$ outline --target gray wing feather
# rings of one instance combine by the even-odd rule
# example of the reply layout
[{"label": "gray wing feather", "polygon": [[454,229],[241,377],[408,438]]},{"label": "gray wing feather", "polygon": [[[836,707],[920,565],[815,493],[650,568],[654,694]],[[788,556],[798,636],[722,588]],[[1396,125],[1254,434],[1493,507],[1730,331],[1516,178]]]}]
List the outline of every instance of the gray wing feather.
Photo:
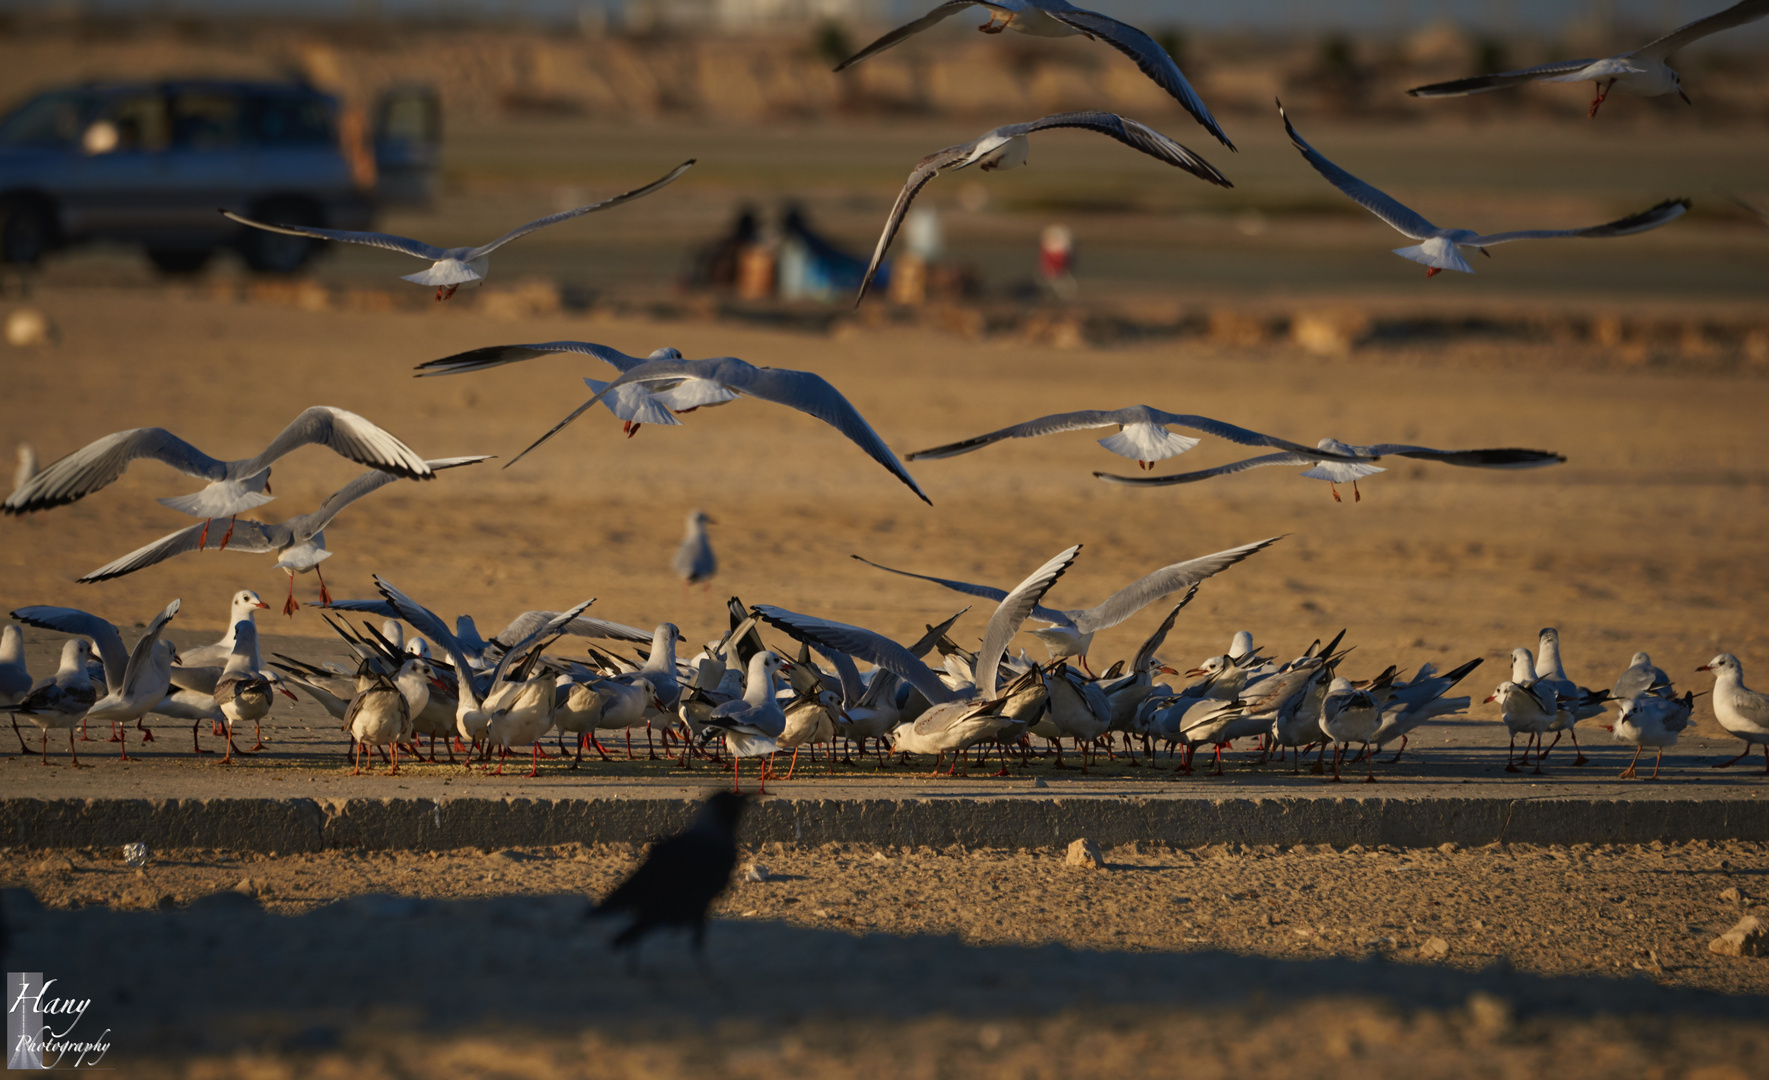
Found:
[{"label": "gray wing feather", "polygon": [[1102,630],[1121,623],[1149,604],[1182,588],[1193,586],[1277,542],[1283,537],[1274,537],[1160,568],[1120,590],[1092,609],[1079,613],[1075,620],[1076,627],[1084,633]]},{"label": "gray wing feather", "polygon": [[941,681],[935,672],[909,650],[888,638],[863,628],[792,612],[782,608],[758,604],[752,609],[758,617],[821,648],[833,649],[868,662],[901,679],[923,693],[931,702],[939,703],[957,700],[957,695]]},{"label": "gray wing feather", "polygon": [[352,461],[408,479],[431,479],[434,474],[422,457],[393,435],[357,414],[336,407],[318,406],[305,410],[278,435],[275,440],[243,470],[249,475],[306,445],[321,445]]},{"label": "gray wing feather", "polygon": [[1525,69],[1483,75],[1421,86],[1407,90],[1408,95],[1416,97],[1440,97],[1463,96],[1516,86],[1541,79],[1570,74],[1581,70],[1596,62],[1595,57],[1577,60],[1556,62]]},{"label": "gray wing feather", "polygon": [[1321,460],[1320,456],[1290,452],[1264,455],[1209,469],[1161,476],[1135,477],[1095,471],[1094,477],[1109,483],[1134,486],[1167,486],[1195,482],[1223,475],[1230,475],[1259,467],[1279,465],[1315,465]]},{"label": "gray wing feather", "polygon": [[1070,7],[1058,8],[1042,8],[1048,16],[1088,35],[1101,39],[1134,61],[1140,70],[1183,106],[1199,123],[1225,146],[1233,150],[1234,146],[1167,52],[1142,30],[1098,13]]},{"label": "gray wing feather", "polygon": [[1071,431],[1146,422],[1195,430],[1243,445],[1268,446],[1306,455],[1313,459],[1334,459],[1342,456],[1199,415],[1169,413],[1143,405],[1116,410],[1088,410],[1053,414],[958,442],[908,454],[908,460],[939,459],[961,455],[1005,439],[1032,437]]},{"label": "gray wing feather", "polygon": [[[899,570],[876,563],[854,554],[854,559],[880,570],[937,584],[954,591],[1000,603],[1006,600],[1010,592],[993,587],[924,575]],[[1032,609],[1031,616],[1045,621],[1065,625],[1071,622],[1066,613],[1040,606]]]},{"label": "gray wing feather", "polygon": [[923,31],[970,6],[980,6],[1007,13],[1010,9],[978,0],[948,0],[922,17],[889,32],[837,65],[833,70],[839,72],[869,57],[892,47],[913,35]]},{"label": "gray wing feather", "polygon": [[121,688],[129,657],[117,628],[108,621],[82,610],[55,606],[28,606],[11,611],[11,618],[27,625],[91,639],[99,650],[105,669],[105,679],[108,686]]},{"label": "gray wing feather", "polygon": [[1729,8],[1687,24],[1629,54],[1635,56],[1663,58],[1698,39],[1769,16],[1769,0],[1742,0]]},{"label": "gray wing feather", "polygon": [[318,239],[359,244],[397,252],[432,261],[443,259],[448,251],[408,238],[379,233],[337,230],[299,226],[275,225],[256,221],[230,211],[222,210],[224,216],[238,223],[261,230],[289,235],[303,236]]},{"label": "gray wing feather", "polygon": [[1199,586],[1195,582],[1188,589],[1185,595],[1169,613],[1164,620],[1139,648],[1133,662],[1132,675],[1142,670],[1149,662],[1160,648],[1174,625],[1177,616],[1195,597]]},{"label": "gray wing feather", "polygon": [[898,231],[912,201],[927,184],[944,169],[966,156],[975,145],[974,140],[970,143],[941,150],[919,162],[903,186],[887,218],[855,300],[856,308],[868,291],[886,252]]},{"label": "gray wing feather", "polygon": [[[574,636],[652,644],[655,633],[624,625],[592,618],[576,618],[563,626],[560,632]],[[493,637],[496,643],[516,642],[530,635],[536,628],[547,624],[556,618],[559,613],[547,611],[529,611],[518,616]]]},{"label": "gray wing feather", "polygon": [[1687,199],[1675,199],[1662,202],[1646,210],[1614,221],[1591,227],[1563,230],[1525,230],[1478,236],[1460,242],[1469,246],[1482,247],[1524,239],[1572,238],[1604,238],[1630,235],[1661,227],[1686,213],[1692,202]]},{"label": "gray wing feather", "polygon": [[[166,535],[76,579],[80,583],[94,583],[114,579],[157,564],[173,557],[199,549],[205,527],[212,531],[207,548],[219,549],[220,534],[217,526],[206,521]],[[294,541],[287,524],[270,525],[239,517],[231,522],[232,533],[226,549],[252,553],[276,552]],[[385,476],[379,472],[371,476]]]},{"label": "gray wing feather", "polygon": [[[121,689],[127,692],[147,664],[166,624],[176,615],[180,608],[182,601],[175,599],[155,617],[131,651],[123,677]],[[112,687],[112,693],[120,688]]]},{"label": "gray wing feather", "polygon": [[1279,111],[1293,144],[1311,166],[1343,193],[1398,231],[1412,239],[1425,239],[1440,230],[1422,216],[1385,193],[1347,172],[1320,154],[1297,133],[1280,103]]},{"label": "gray wing feather", "polygon": [[1233,187],[1232,183],[1205,159],[1171,138],[1139,122],[1114,113],[1094,109],[1056,114],[1022,125],[1026,132],[1065,127],[1083,128],[1108,136],[1131,148],[1185,171],[1217,186]]},{"label": "gray wing feather", "polygon": [[1075,545],[1054,557],[1024,580],[1004,598],[990,618],[977,659],[974,682],[980,695],[986,699],[995,697],[997,672],[1008,645],[1026,619],[1039,609],[1039,602],[1077,557],[1082,545]]},{"label": "gray wing feather", "polygon": [[1467,467],[1498,468],[1534,468],[1563,463],[1567,458],[1555,452],[1514,448],[1496,448],[1461,450],[1443,450],[1399,444],[1377,444],[1355,448],[1361,454],[1376,459],[1386,456],[1396,456],[1435,461],[1446,464]]},{"label": "gray wing feather", "polygon": [[468,261],[485,256],[507,243],[545,227],[594,212],[612,208],[648,195],[668,185],[697,162],[691,158],[660,179],[643,186],[599,202],[549,215],[526,224],[485,245],[473,249],[464,256]]},{"label": "gray wing feather", "polygon": [[121,477],[131,462],[139,458],[153,458],[184,473],[214,482],[226,476],[227,463],[209,456],[163,428],[139,428],[111,434],[57,460],[7,497],[3,505],[5,513],[20,514],[67,504],[99,490]]},{"label": "gray wing feather", "polygon": [[557,341],[535,344],[498,345],[471,350],[421,364],[416,369],[423,377],[479,371],[557,353],[577,353],[601,359],[624,372],[645,362],[644,358],[630,356],[603,345],[576,341]]},{"label": "gray wing feather", "polygon": [[[357,477],[327,498],[315,512],[286,519],[283,525],[289,530],[296,542],[308,540],[322,532],[340,512],[353,502],[387,485],[404,478],[393,473],[374,470]],[[478,463],[491,459],[488,455],[429,460],[423,463],[429,470],[438,471]]]}]

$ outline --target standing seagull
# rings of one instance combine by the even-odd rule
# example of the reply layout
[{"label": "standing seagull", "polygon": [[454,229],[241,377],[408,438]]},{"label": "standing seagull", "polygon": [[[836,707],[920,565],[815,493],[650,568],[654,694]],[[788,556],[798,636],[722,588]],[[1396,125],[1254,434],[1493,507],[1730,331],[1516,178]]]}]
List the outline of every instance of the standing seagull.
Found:
[{"label": "standing seagull", "polygon": [[[234,626],[235,646],[216,685],[213,698],[226,720],[227,750],[220,763],[229,765],[233,753],[253,753],[262,748],[261,720],[269,712],[273,699],[272,683],[259,672],[257,638],[255,622],[242,620]],[[251,722],[259,727],[257,743],[251,751],[239,751],[234,744],[233,732],[235,723]]]},{"label": "standing seagull", "polygon": [[1716,718],[1724,729],[1743,740],[1746,748],[1738,757],[1715,766],[1719,768],[1728,767],[1747,757],[1754,745],[1762,745],[1765,758],[1764,774],[1769,775],[1769,695],[1744,687],[1741,662],[1733,654],[1719,654],[1696,671],[1713,671],[1715,679],[1712,704]]},{"label": "standing seagull", "polygon": [[[373,471],[363,474],[327,498],[318,510],[273,525],[242,518],[229,528],[236,534],[233,545],[236,551],[279,554],[275,567],[289,574],[289,593],[283,611],[290,616],[300,607],[293,597],[295,574],[315,571],[319,579],[322,603],[329,604],[331,598],[317,567],[333,553],[325,548],[324,530],[347,505],[400,478],[388,472]],[[184,553],[201,549],[206,524],[171,533],[75,580],[82,583],[94,583],[120,577]],[[424,463],[430,469],[439,470],[486,461],[487,456],[432,460]]]},{"label": "standing seagull", "polygon": [[887,49],[969,7],[976,6],[987,8],[991,21],[977,28],[983,33],[998,34],[1007,29],[1040,37],[1086,36],[1091,40],[1102,40],[1136,62],[1140,70],[1185,108],[1204,128],[1231,150],[1235,148],[1167,52],[1143,31],[1099,13],[1076,7],[1064,0],[948,0],[924,16],[890,32],[835,67],[838,72]]},{"label": "standing seagull", "polygon": [[688,929],[697,961],[704,964],[705,933],[708,909],[728,885],[737,860],[737,826],[749,796],[718,791],[704,802],[693,823],[683,832],[655,842],[638,868],[599,903],[586,912],[586,918],[626,913],[632,917],[631,923],[610,941],[611,950],[633,948],[632,968],[637,966],[637,947],[648,934],[663,928]]},{"label": "standing seagull", "polygon": [[1320,440],[1316,452],[1285,452],[1263,455],[1213,468],[1163,476],[1133,477],[1095,471],[1094,477],[1108,483],[1136,486],[1168,486],[1195,482],[1266,466],[1312,466],[1301,473],[1302,477],[1329,482],[1334,501],[1342,501],[1336,486],[1351,483],[1355,501],[1362,501],[1357,481],[1387,470],[1372,463],[1390,455],[1465,467],[1504,469],[1536,468],[1565,462],[1565,457],[1555,452],[1514,448],[1497,448],[1462,450],[1443,450],[1403,444],[1350,445],[1329,437]]},{"label": "standing seagull", "polygon": [[[12,617],[28,625],[89,638],[98,649],[103,664],[107,693],[98,697],[84,718],[115,723],[126,761],[126,722],[140,719],[164,700],[170,687],[170,672],[174,651],[171,643],[160,640],[165,627],[180,609],[180,600],[174,600],[154,618],[132,650],[125,651],[119,630],[107,620],[77,609],[43,606],[23,607],[12,612]],[[153,739],[149,732],[144,741]]]},{"label": "standing seagull", "polygon": [[636,383],[674,385],[688,379],[700,379],[715,383],[733,394],[753,397],[801,411],[837,429],[929,504],[929,500],[883,440],[835,387],[816,373],[769,367],[757,367],[733,356],[701,360],[674,359],[642,360],[627,356],[632,363],[623,373],[510,461],[506,468],[514,465],[616,389]]},{"label": "standing seagull", "polygon": [[[58,460],[10,495],[3,504],[5,514],[23,514],[72,503],[117,481],[136,458],[153,458],[184,473],[210,481],[207,487],[193,494],[159,499],[159,503],[192,516],[208,519],[233,516],[274,500],[269,493],[270,467],[281,458],[307,445],[322,445],[345,458],[401,478],[428,480],[435,476],[428,463],[397,438],[357,414],[329,406],[315,406],[304,411],[280,433],[263,452],[251,458],[229,461],[212,458],[164,428],[141,428],[114,433]],[[206,543],[209,520],[205,521],[198,547]],[[220,545],[226,547],[232,534],[232,525]]]},{"label": "standing seagull", "polygon": [[98,696],[87,670],[88,645],[84,639],[75,638],[64,643],[60,666],[56,675],[37,684],[23,700],[17,703],[16,711],[29,717],[42,731],[44,761],[47,765],[47,739],[50,728],[65,728],[68,732],[72,766],[79,768],[73,730],[86,715]]},{"label": "standing seagull", "polygon": [[1612,222],[1584,228],[1557,230],[1522,230],[1482,235],[1467,229],[1441,229],[1390,196],[1350,174],[1320,154],[1296,132],[1280,104],[1278,109],[1294,146],[1315,170],[1351,199],[1407,237],[1423,242],[1393,251],[1397,255],[1425,266],[1428,279],[1445,270],[1473,273],[1458,247],[1471,247],[1486,255],[1489,246],[1525,239],[1576,238],[1606,238],[1630,235],[1658,228],[1685,214],[1691,204],[1687,198],[1667,200],[1646,210]]},{"label": "standing seagull", "polygon": [[1035,121],[998,127],[966,143],[942,149],[922,159],[908,177],[888,217],[855,301],[857,307],[868,289],[914,198],[932,179],[944,172],[979,165],[984,172],[1027,164],[1029,149],[1028,134],[1054,128],[1080,128],[1100,133],[1220,187],[1233,186],[1219,171],[1193,152],[1164,135],[1140,123],[1109,112],[1083,111],[1050,115]]},{"label": "standing seagull", "polygon": [[542,228],[596,211],[612,208],[647,195],[671,183],[696,162],[690,159],[659,180],[645,186],[597,203],[556,213],[528,223],[489,243],[476,247],[439,248],[415,240],[383,233],[346,231],[262,223],[226,210],[220,211],[224,216],[246,226],[276,233],[360,244],[395,251],[434,262],[428,270],[401,277],[413,283],[436,287],[436,299],[440,302],[452,296],[460,285],[482,281],[488,270],[488,255],[503,245]]},{"label": "standing seagull", "polygon": [[705,527],[716,522],[703,512],[697,509],[687,515],[686,533],[673,559],[673,567],[678,575],[684,579],[685,587],[702,582],[707,582],[716,573],[717,564]]},{"label": "standing seagull", "polygon": [[1594,81],[1597,91],[1587,114],[1594,118],[1610,91],[1618,85],[1629,92],[1649,97],[1675,93],[1687,103],[1693,104],[1683,89],[1679,74],[1666,64],[1670,55],[1701,38],[1769,16],[1769,0],[1742,0],[1731,7],[1685,25],[1636,50],[1606,58],[1555,62],[1527,69],[1489,74],[1417,87],[1406,91],[1410,96],[1427,98],[1463,96],[1522,85],[1533,81],[1556,82]]}]

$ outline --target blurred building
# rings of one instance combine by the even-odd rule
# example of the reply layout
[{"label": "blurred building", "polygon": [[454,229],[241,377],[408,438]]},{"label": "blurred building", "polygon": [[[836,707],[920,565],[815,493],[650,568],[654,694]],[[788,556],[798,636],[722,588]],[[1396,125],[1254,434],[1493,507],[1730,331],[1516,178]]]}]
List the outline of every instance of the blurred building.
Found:
[{"label": "blurred building", "polygon": [[624,17],[627,26],[636,29],[668,28],[733,32],[768,29],[788,25],[810,26],[824,22],[856,23],[874,18],[884,7],[884,0],[626,0]]}]

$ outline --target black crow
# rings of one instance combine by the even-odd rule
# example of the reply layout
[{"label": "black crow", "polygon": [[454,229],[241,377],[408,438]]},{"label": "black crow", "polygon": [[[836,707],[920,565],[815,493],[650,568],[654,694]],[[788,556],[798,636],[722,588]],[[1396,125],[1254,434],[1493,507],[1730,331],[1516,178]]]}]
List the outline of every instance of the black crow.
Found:
[{"label": "black crow", "polygon": [[637,970],[637,944],[654,930],[667,927],[688,928],[697,961],[704,966],[704,942],[708,908],[727,886],[737,860],[737,824],[749,796],[719,791],[704,802],[694,822],[683,832],[654,842],[641,865],[599,904],[586,913],[586,918],[628,912],[634,921],[611,940],[610,949],[634,948],[630,968]]}]

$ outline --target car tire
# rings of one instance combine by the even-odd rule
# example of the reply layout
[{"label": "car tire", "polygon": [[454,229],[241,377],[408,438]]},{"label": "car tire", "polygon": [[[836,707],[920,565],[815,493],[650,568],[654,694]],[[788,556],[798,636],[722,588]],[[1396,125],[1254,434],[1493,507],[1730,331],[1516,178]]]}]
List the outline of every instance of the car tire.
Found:
[{"label": "car tire", "polygon": [[[321,247],[323,241],[247,227],[238,240],[240,254],[250,269],[259,273],[287,275],[299,271]],[[318,211],[309,203],[299,200],[273,200],[254,208],[253,219],[272,224],[295,226],[322,227],[324,223]]]},{"label": "car tire", "polygon": [[50,208],[35,199],[20,199],[0,202],[0,263],[34,266],[56,245],[56,225]]},{"label": "car tire", "polygon": [[214,248],[169,248],[149,247],[146,255],[159,272],[169,275],[189,275],[198,273],[205,267],[214,254]]}]

